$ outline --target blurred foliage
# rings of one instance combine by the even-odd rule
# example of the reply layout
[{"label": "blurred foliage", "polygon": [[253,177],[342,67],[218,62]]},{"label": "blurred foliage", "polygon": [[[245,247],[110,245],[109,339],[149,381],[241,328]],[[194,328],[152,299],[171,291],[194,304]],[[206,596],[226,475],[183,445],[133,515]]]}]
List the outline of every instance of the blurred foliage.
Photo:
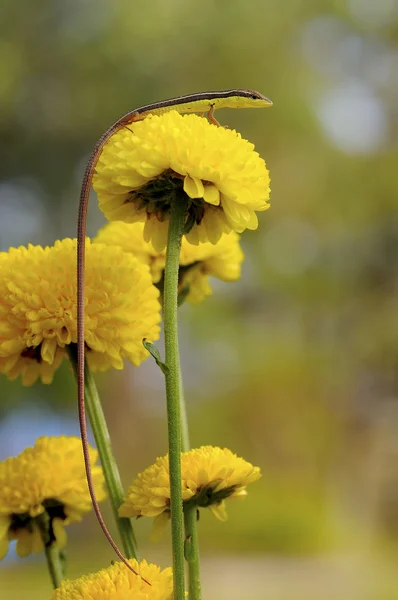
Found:
[{"label": "blurred foliage", "polygon": [[[186,2],[163,0],[134,4],[126,0],[40,0],[19,3],[3,0],[0,7],[0,141],[2,148],[0,191],[0,249],[30,243],[51,244],[54,239],[75,235],[78,192],[86,158],[97,138],[121,114],[148,102],[206,89],[255,88],[273,99],[274,108],[264,111],[219,111],[217,118],[252,141],[271,169],[272,208],[262,215],[259,231],[242,236],[246,257],[242,280],[237,284],[214,284],[214,296],[198,308],[182,307],[181,345],[193,443],[226,445],[263,469],[263,479],[250,490],[247,500],[230,505],[228,524],[215,523],[208,514],[201,517],[204,556],[240,554],[248,573],[247,552],[263,557],[265,566],[249,576],[254,598],[289,600],[332,598],[327,590],[340,580],[346,582],[332,597],[341,600],[393,600],[398,532],[398,380],[397,259],[398,241],[397,195],[398,8],[396,2],[360,0],[293,0],[283,5],[275,0]],[[166,449],[162,379],[150,361],[137,370],[130,368],[98,378],[126,484]],[[31,444],[33,435],[53,433],[44,411],[75,419],[75,388],[67,366],[58,372],[53,387],[37,385],[28,389],[2,379],[0,413],[6,426],[10,412],[41,405],[44,424],[32,426],[20,443]],[[265,555],[296,556],[299,572],[305,557],[332,555],[357,557],[321,578],[316,560],[303,577],[289,571],[294,590],[289,587],[282,567],[275,587]],[[38,564],[25,559],[5,572],[9,600],[24,592],[21,573],[31,589],[40,585],[45,596],[47,582],[29,580]],[[70,560],[74,575],[107,563],[93,558],[101,535],[92,520],[84,530],[86,547],[80,561]],[[89,233],[94,234],[103,222],[93,197],[89,213]],[[209,575],[209,597],[220,597],[222,584]],[[3,427],[1,449],[5,457],[14,434]],[[79,557],[78,530],[74,530],[70,555]],[[231,588],[227,597],[236,599],[241,592]],[[168,556],[166,543],[154,552]]]}]

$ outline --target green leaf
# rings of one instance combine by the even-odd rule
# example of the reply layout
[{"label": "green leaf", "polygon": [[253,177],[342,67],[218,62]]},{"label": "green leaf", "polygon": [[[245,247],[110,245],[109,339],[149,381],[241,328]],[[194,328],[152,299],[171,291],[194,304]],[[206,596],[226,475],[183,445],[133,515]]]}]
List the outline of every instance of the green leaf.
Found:
[{"label": "green leaf", "polygon": [[156,363],[163,373],[164,374],[168,373],[168,368],[164,362],[162,362],[158,348],[153,344],[149,342],[144,338],[142,343],[154,359]]}]

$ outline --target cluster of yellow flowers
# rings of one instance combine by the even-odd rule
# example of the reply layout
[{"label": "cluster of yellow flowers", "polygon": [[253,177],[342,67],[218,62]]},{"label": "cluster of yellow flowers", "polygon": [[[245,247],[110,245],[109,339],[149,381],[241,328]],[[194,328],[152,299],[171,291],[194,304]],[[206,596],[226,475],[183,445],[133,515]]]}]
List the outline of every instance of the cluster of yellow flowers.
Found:
[{"label": "cluster of yellow flowers", "polygon": [[[215,126],[195,115],[181,115],[173,111],[164,115],[149,117],[115,133],[105,146],[99,160],[94,180],[100,207],[112,222],[99,232],[92,245],[88,239],[86,254],[86,291],[85,340],[89,365],[96,371],[111,367],[122,369],[124,357],[137,366],[148,354],[141,344],[143,337],[155,342],[159,335],[160,306],[155,285],[161,282],[165,265],[165,251],[171,202],[176,193],[184,193],[187,201],[187,221],[192,227],[183,240],[180,263],[180,292],[191,303],[198,303],[211,293],[208,277],[213,276],[225,281],[238,280],[243,259],[238,233],[257,226],[256,211],[268,209],[269,175],[264,162],[251,144],[234,131]],[[30,385],[39,377],[44,383],[51,383],[54,373],[66,356],[66,347],[77,341],[75,260],[76,240],[64,239],[49,247],[32,246],[15,248],[0,254],[0,372],[13,379],[21,375],[23,384]]]},{"label": "cluster of yellow flowers", "polygon": [[[257,212],[269,208],[269,175],[264,162],[251,145],[235,131],[216,126],[195,115],[183,115],[171,111],[161,116],[150,116],[116,132],[105,145],[99,159],[93,181],[101,209],[110,221],[86,247],[85,342],[88,363],[93,370],[121,369],[125,358],[138,366],[149,354],[142,344],[143,337],[153,341],[159,338],[160,300],[166,257],[165,248],[173,198],[185,198],[186,220],[180,259],[179,292],[182,297],[195,305],[211,294],[209,275],[228,282],[239,279],[243,257],[239,235],[246,229],[257,229]],[[21,375],[23,385],[30,385],[39,377],[43,383],[50,383],[57,368],[68,355],[68,347],[77,342],[76,301],[76,240],[64,239],[49,247],[33,246],[14,248],[0,254],[0,372],[12,380]],[[33,448],[28,448],[20,455],[0,463],[0,558],[7,554],[9,540],[17,540],[17,552],[22,556],[44,549],[43,514],[50,542],[61,548],[65,543],[64,525],[79,519],[91,506],[80,443],[77,438],[40,438]],[[227,449],[205,446],[182,454],[182,488],[184,505],[210,508],[217,518],[225,520],[225,499],[246,495],[246,485],[260,478],[260,470]],[[173,594],[172,571],[145,563],[130,562],[138,576],[119,563],[90,576],[63,582],[53,595],[53,600],[116,599],[169,600]],[[154,516],[156,528],[168,520],[170,507],[169,456],[163,456],[138,476],[129,489],[119,513],[123,517]],[[100,467],[93,467],[97,498],[104,499],[103,476]],[[95,463],[98,454],[91,448],[91,462]]]},{"label": "cluster of yellow flowers", "polygon": [[[32,448],[27,448],[17,457],[8,459],[0,463],[0,560],[7,553],[9,541],[17,540],[17,553],[22,557],[43,551],[45,543],[40,518],[46,514],[49,540],[60,549],[66,545],[65,525],[79,520],[92,507],[87,485],[80,439],[73,437],[43,437],[38,439]],[[209,507],[218,519],[225,520],[226,516],[224,503],[227,498],[240,497],[246,495],[246,486],[260,478],[260,470],[228,450],[210,446],[206,446],[182,453],[182,482],[184,503],[192,503],[199,508]],[[160,570],[158,566],[132,560],[131,565],[139,575],[130,572],[123,563],[116,563],[109,568],[73,581],[65,580],[58,589],[54,591],[53,600],[102,598],[112,600],[120,598],[140,598],[148,600],[167,600],[172,597],[172,569]],[[158,535],[169,518],[170,492],[168,456],[157,458],[155,463],[138,476],[129,489],[119,512],[122,517],[155,516],[154,529]],[[105,497],[103,473],[101,467],[95,466],[92,471],[97,498],[101,501]],[[98,452],[90,447],[91,462],[95,464]]]},{"label": "cluster of yellow flowers", "polygon": [[[246,496],[246,486],[260,478],[260,469],[234,454],[228,449],[209,446],[204,446],[181,454],[181,458],[183,502],[201,508],[209,507],[215,516],[221,520],[226,520],[225,499]],[[129,561],[141,577],[136,576],[121,563],[117,563],[109,568],[73,581],[64,581],[54,593],[53,600],[88,600],[92,598],[101,598],[109,600],[117,600],[121,598],[134,598],[167,600],[172,598],[172,569],[161,570],[156,566],[143,562]],[[119,511],[120,517],[155,517],[152,538],[157,540],[170,517],[170,486],[168,456],[157,458],[155,463],[139,474],[129,489]],[[142,578],[152,583],[150,589]]]}]

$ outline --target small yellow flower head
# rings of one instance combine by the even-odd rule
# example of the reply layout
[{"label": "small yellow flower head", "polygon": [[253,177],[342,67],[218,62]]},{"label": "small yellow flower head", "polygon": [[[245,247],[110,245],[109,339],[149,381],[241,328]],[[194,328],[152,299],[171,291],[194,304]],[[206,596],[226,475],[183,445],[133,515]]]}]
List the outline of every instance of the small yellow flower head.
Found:
[{"label": "small yellow flower head", "polygon": [[[91,500],[87,484],[81,441],[78,437],[40,437],[34,446],[26,449],[19,455],[0,462],[0,559],[6,555],[9,541],[17,539],[17,553],[21,556],[26,556],[32,552],[36,553],[43,550],[43,541],[37,520],[45,516],[49,527],[48,534],[58,547],[63,547],[67,541],[64,526],[71,522],[79,521],[84,513],[91,509]],[[105,497],[104,478],[101,467],[94,465],[92,469],[97,498],[102,501]],[[90,447],[90,457],[92,465],[96,462],[98,454],[96,450]]]},{"label": "small yellow flower head", "polygon": [[[30,246],[11,249],[0,258],[0,372],[13,379],[21,375],[23,384],[30,386],[39,376],[43,383],[51,383],[55,371],[67,355],[65,347],[77,341],[76,288],[76,240],[65,239],[57,242],[51,247]],[[127,358],[135,365],[139,364],[149,355],[142,345],[142,339],[156,340],[159,335],[160,307],[158,291],[152,283],[148,267],[133,256],[126,253],[118,246],[111,247],[100,244],[93,245],[87,240],[86,256],[85,317],[85,340],[89,365],[94,370],[105,370],[111,366],[117,369],[123,369],[123,358]]]},{"label": "small yellow flower head", "polygon": [[[224,281],[234,281],[239,279],[241,272],[241,264],[244,258],[239,242],[239,236],[235,232],[223,233],[216,245],[206,241],[193,246],[183,237],[180,258],[179,291],[188,290],[185,300],[193,304],[198,304],[207,296],[211,295],[212,291],[209,282],[209,276],[213,276]],[[146,242],[143,237],[144,223],[110,222],[101,229],[93,241],[111,245],[119,245],[125,251],[133,254],[140,260],[149,266],[154,284],[158,283],[161,279],[165,268],[166,256],[165,250],[157,252],[151,242]]]},{"label": "small yellow flower head", "polygon": [[243,139],[236,131],[215,126],[197,115],[181,115],[174,110],[159,116],[150,116],[143,120],[131,124],[115,133],[106,144],[99,159],[93,181],[101,209],[109,220],[131,222],[145,222],[144,236],[146,241],[152,241],[155,249],[159,251],[166,247],[170,207],[176,196],[185,198],[187,215],[186,220],[188,242],[195,244],[207,241],[216,244],[223,233],[233,230],[239,233],[247,229],[255,230],[258,225],[256,211],[265,211],[268,207],[270,177],[264,162],[251,143]]},{"label": "small yellow flower head", "polygon": [[[209,507],[215,516],[221,520],[226,520],[224,501],[228,498],[246,495],[246,486],[255,481],[261,476],[259,467],[255,467],[248,462],[232,453],[229,449],[210,446],[204,446],[181,454],[182,494],[183,502],[200,507]],[[169,463],[167,455],[158,458],[154,464],[138,475],[128,491],[124,502],[119,509],[120,517],[135,517],[144,516],[160,518],[158,522],[163,521],[163,513],[169,514],[170,501]]]},{"label": "small yellow flower head", "polygon": [[[136,575],[122,563],[118,562],[93,574],[83,576],[75,580],[63,580],[59,588],[53,591],[52,600],[172,600],[173,592],[172,568],[161,570],[157,565],[149,564],[144,560],[139,563],[132,558],[129,562],[132,567],[140,576]],[[143,578],[151,584],[146,583]]]}]

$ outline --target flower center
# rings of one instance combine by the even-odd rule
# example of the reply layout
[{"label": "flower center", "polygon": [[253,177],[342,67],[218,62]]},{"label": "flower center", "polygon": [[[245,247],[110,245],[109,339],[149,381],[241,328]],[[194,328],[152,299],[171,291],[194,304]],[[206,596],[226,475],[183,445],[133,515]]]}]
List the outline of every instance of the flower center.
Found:
[{"label": "flower center", "polygon": [[204,508],[214,504],[219,504],[225,499],[229,497],[239,486],[232,486],[224,488],[215,492],[214,488],[218,485],[219,481],[216,481],[209,484],[198,489],[198,492],[188,501],[184,502],[184,504],[189,504]]},{"label": "flower center", "polygon": [[64,504],[59,501],[59,500],[50,498],[43,501],[43,506],[45,507],[46,511],[50,518],[50,519],[59,518],[63,520],[67,518],[64,508]]},{"label": "flower center", "polygon": [[128,197],[123,204],[133,203],[138,211],[145,211],[148,218],[155,217],[161,222],[165,221],[169,216],[172,202],[174,202],[177,196],[183,196],[187,206],[186,213],[185,233],[188,233],[192,228],[194,224],[200,224],[203,218],[205,210],[205,202],[203,198],[190,198],[184,191],[184,177],[169,168],[158,177],[150,181],[136,190],[132,190],[128,193]]},{"label": "flower center", "polygon": [[25,358],[29,358],[34,360],[40,364],[42,362],[41,351],[41,344],[37,345],[39,346],[25,348],[21,353],[21,357]]},{"label": "flower center", "polygon": [[[64,510],[64,505],[56,499],[45,499],[42,504],[49,518],[51,539],[55,540],[55,538],[52,527],[52,522],[56,517],[64,521],[67,517]],[[13,531],[17,531],[21,529],[25,529],[32,534],[35,521],[41,517],[31,517],[27,511],[26,513],[11,513],[11,522],[9,530]]]}]

